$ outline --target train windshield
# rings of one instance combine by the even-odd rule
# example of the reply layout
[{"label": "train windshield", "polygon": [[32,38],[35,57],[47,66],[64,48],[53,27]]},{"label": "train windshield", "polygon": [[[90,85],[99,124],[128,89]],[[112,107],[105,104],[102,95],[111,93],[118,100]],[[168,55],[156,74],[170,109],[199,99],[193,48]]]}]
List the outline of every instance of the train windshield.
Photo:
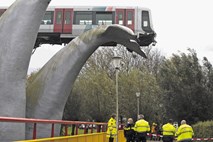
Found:
[{"label": "train windshield", "polygon": [[142,11],[142,24],[141,22],[142,26],[142,29],[147,32],[151,32],[152,30],[150,26],[150,22],[149,13],[148,11]]}]

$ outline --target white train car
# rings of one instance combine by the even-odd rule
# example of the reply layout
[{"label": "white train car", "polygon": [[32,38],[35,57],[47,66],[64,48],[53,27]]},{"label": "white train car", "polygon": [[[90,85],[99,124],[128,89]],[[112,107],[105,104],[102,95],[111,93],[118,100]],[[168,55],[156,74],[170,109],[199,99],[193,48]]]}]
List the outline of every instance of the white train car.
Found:
[{"label": "white train car", "polygon": [[[59,44],[68,43],[74,38],[84,32],[98,26],[103,25],[119,24],[128,27],[133,30],[138,38],[138,43],[142,46],[147,46],[155,42],[155,33],[153,29],[152,21],[151,17],[151,13],[149,9],[140,7],[119,7],[113,6],[79,7],[70,7],[48,7],[46,12],[41,23],[36,42],[35,47],[37,47],[41,44]],[[6,11],[6,7],[0,7],[0,16]],[[116,45],[116,43],[109,43],[109,45]]]}]

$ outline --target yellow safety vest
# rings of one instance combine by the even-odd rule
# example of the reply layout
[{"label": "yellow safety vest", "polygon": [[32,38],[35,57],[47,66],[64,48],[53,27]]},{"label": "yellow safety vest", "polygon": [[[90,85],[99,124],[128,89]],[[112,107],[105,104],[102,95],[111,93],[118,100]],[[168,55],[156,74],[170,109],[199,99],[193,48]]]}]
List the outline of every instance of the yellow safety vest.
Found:
[{"label": "yellow safety vest", "polygon": [[170,123],[168,123],[162,126],[163,133],[163,136],[174,136],[176,131],[176,128]]},{"label": "yellow safety vest", "polygon": [[139,133],[145,132],[149,132],[150,131],[150,127],[148,122],[143,119],[139,120],[135,123],[135,131]]},{"label": "yellow safety vest", "polygon": [[192,139],[192,137],[194,134],[192,127],[186,124],[182,124],[178,129],[176,133],[177,139],[177,141],[187,140],[188,139]]},{"label": "yellow safety vest", "polygon": [[107,138],[112,137],[112,138],[116,137],[117,133],[116,124],[116,120],[114,118],[110,118],[110,120],[108,122],[107,137],[109,137]]}]

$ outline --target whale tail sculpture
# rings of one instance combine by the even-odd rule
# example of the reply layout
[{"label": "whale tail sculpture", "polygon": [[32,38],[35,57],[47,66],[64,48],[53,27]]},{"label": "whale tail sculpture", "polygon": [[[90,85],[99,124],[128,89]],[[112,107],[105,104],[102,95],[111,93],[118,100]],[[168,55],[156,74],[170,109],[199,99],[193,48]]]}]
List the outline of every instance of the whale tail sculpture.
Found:
[{"label": "whale tail sculpture", "polygon": [[[31,118],[50,119],[62,119],[63,111],[67,100],[70,93],[75,80],[84,64],[93,52],[100,46],[108,42],[115,42],[123,45],[127,48],[146,58],[145,53],[141,50],[139,45],[136,40],[137,39],[132,30],[126,27],[119,25],[113,25],[109,26],[101,26],[97,28],[88,31],[82,34],[78,37],[71,41],[67,46],[62,49],[52,57],[49,61],[37,74],[32,83],[27,86],[27,117]],[[38,125],[37,129],[38,131],[37,135],[40,139],[48,136],[51,128],[43,125]],[[32,126],[27,124],[27,138],[31,139],[32,135]],[[55,129],[55,136],[59,136],[59,127]]]},{"label": "whale tail sculpture", "polygon": [[[25,117],[26,99],[26,80],[27,72],[31,55],[36,39],[37,33],[39,29],[40,23],[48,5],[51,0],[16,0],[7,10],[0,18],[0,116],[13,117]],[[20,140],[25,138],[25,125],[18,123],[0,123],[0,141],[9,142],[16,140]]]}]

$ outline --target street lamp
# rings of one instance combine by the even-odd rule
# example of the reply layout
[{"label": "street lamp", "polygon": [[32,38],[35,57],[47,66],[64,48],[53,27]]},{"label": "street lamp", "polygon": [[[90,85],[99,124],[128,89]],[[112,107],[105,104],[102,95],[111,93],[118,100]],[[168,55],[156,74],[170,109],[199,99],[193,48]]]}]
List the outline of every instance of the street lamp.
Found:
[{"label": "street lamp", "polygon": [[140,92],[136,92],[137,102],[137,118],[139,114],[139,102]]},{"label": "street lamp", "polygon": [[120,69],[121,61],[122,58],[118,56],[114,56],[112,59],[112,62],[116,72],[116,125],[117,133],[116,142],[118,142],[118,133],[119,125],[118,118],[119,118],[118,115],[119,117],[118,104],[118,73]]}]

